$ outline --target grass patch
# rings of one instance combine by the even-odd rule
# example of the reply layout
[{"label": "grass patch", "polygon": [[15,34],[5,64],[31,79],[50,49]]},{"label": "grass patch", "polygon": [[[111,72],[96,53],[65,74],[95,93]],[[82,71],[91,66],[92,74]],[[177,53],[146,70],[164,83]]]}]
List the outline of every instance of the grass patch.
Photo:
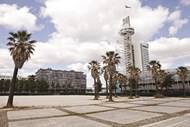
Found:
[{"label": "grass patch", "polygon": [[165,98],[165,96],[159,93],[153,96],[156,98]]},{"label": "grass patch", "polygon": [[128,99],[134,99],[134,97],[133,96],[129,96]]}]

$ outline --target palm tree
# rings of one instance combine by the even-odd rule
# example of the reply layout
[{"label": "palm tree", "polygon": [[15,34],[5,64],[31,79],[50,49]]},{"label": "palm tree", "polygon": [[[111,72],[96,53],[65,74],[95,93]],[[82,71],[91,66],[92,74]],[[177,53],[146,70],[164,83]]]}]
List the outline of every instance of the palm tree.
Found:
[{"label": "palm tree", "polygon": [[123,80],[124,82],[123,85],[124,83],[125,93],[127,97],[127,81],[128,79],[126,75],[123,75]]},{"label": "palm tree", "polygon": [[135,96],[136,98],[139,97],[137,92],[138,88],[138,82],[141,72],[139,68],[134,67],[134,73],[135,87]]},{"label": "palm tree", "polygon": [[130,97],[128,98],[133,98],[132,95],[132,88],[133,88],[132,84],[134,81],[135,85],[135,97],[138,97],[137,92],[138,79],[139,79],[141,72],[139,68],[132,66],[131,65],[128,69],[129,74],[130,78],[130,83],[129,81],[130,85]]},{"label": "palm tree", "polygon": [[161,68],[161,63],[160,65],[159,61],[153,60],[151,61],[150,61],[148,66],[147,67],[148,70],[150,71],[155,82],[156,88],[156,95],[160,94],[159,93],[158,88],[158,78],[159,72]]},{"label": "palm tree", "polygon": [[123,88],[125,80],[124,76],[126,76],[120,73],[118,73],[118,79],[121,89],[121,97],[123,95],[123,91],[122,86]]},{"label": "palm tree", "polygon": [[116,71],[116,65],[121,61],[119,60],[120,58],[119,54],[114,52],[115,51],[110,51],[105,53],[107,54],[104,56],[102,56],[103,60],[103,62],[107,67],[109,78],[109,101],[113,101],[112,96],[112,90],[113,82],[112,84],[113,75]]},{"label": "palm tree", "polygon": [[[174,83],[175,82],[173,78],[173,74],[169,73],[167,73],[167,74],[164,81],[162,86],[161,87],[165,87],[166,89],[167,91],[170,86],[171,88]],[[160,88],[162,89],[164,88]]]},{"label": "palm tree", "polygon": [[100,63],[98,61],[94,60],[93,60],[90,62],[89,63],[88,69],[91,70],[91,75],[94,80],[95,93],[95,97],[94,100],[98,100],[98,82],[97,84],[100,73]]},{"label": "palm tree", "polygon": [[177,74],[182,82],[183,84],[183,96],[187,96],[185,94],[185,82],[188,76],[188,71],[186,67],[181,66],[177,68]]},{"label": "palm tree", "polygon": [[105,82],[106,80],[106,98],[108,98],[108,78],[109,78],[107,66],[104,66],[103,68],[104,78]]},{"label": "palm tree", "polygon": [[160,82],[161,91],[161,95],[163,93],[162,88],[163,90],[164,83],[168,74],[168,72],[167,74],[164,70],[160,70],[159,72],[158,79],[159,83]]},{"label": "palm tree", "polygon": [[13,101],[15,86],[16,81],[17,77],[18,69],[21,69],[26,61],[29,60],[31,53],[32,55],[34,50],[34,46],[33,44],[37,41],[33,40],[30,40],[31,36],[31,33],[27,33],[27,31],[19,31],[16,33],[10,32],[10,37],[6,38],[10,41],[7,44],[8,47],[9,45],[9,50],[14,62],[15,66],[12,81],[9,90],[9,96],[7,104],[7,107],[12,107],[13,105]]},{"label": "palm tree", "polygon": [[115,95],[116,98],[117,96],[117,90],[118,76],[118,72],[116,71],[117,72],[113,74],[113,78],[112,82]]}]

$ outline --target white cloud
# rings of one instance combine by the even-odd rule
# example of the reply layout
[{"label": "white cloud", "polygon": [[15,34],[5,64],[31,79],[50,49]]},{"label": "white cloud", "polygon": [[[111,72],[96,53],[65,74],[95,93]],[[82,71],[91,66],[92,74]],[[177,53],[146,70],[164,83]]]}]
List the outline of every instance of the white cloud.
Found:
[{"label": "white cloud", "polygon": [[0,74],[3,74],[8,75],[13,73],[13,69],[14,65],[10,55],[7,49],[0,49]]},{"label": "white cloud", "polygon": [[188,21],[187,19],[181,19],[181,11],[177,10],[178,11],[175,11],[169,15],[168,20],[168,21],[172,22],[172,26],[169,27],[169,35],[173,35],[172,36],[176,34],[180,28],[182,28],[186,23],[187,25]]},{"label": "white cloud", "polygon": [[[135,42],[144,41],[146,42],[147,41],[153,36],[157,33],[158,33],[160,29],[164,26],[164,24],[166,21],[169,13],[167,8],[166,8],[159,6],[157,8],[153,9],[149,7],[140,7],[136,9],[132,10],[133,11],[128,13],[131,13],[131,23],[132,25],[135,29],[134,40]],[[163,18],[160,18],[161,17]]]},{"label": "white cloud", "polygon": [[52,64],[71,64],[79,62],[87,62],[93,59],[101,60],[100,59],[102,54],[106,54],[104,53],[109,50],[113,50],[115,48],[111,45],[110,45],[106,42],[96,42],[98,43],[91,42],[87,42],[81,43],[71,38],[53,38],[55,39],[51,39],[51,42],[45,43],[37,43],[36,46],[36,50],[34,55],[33,58],[35,62],[35,63]]},{"label": "white cloud", "polygon": [[189,7],[190,3],[190,0],[180,0],[181,4],[186,5],[188,5]]},{"label": "white cloud", "polygon": [[[165,37],[158,39],[151,42],[148,42],[149,44],[150,55],[151,59],[155,59],[161,61],[161,64],[163,64],[163,67],[166,68],[173,68],[174,62],[175,62],[186,57],[190,57],[190,49],[189,51],[190,43],[190,38],[179,39],[175,37],[169,38],[163,38]],[[188,62],[190,62],[190,60],[188,61],[184,61],[184,65]]]},{"label": "white cloud", "polygon": [[88,71],[88,67],[87,69],[88,63],[83,64],[81,63],[73,63],[75,64],[71,64],[67,66],[67,68],[72,70],[79,71],[84,71],[82,72],[87,71]]},{"label": "white cloud", "polygon": [[[125,2],[122,0],[108,0],[110,1],[102,0],[97,1],[91,0],[71,0],[69,1],[65,0],[61,0],[58,2],[51,0],[45,1],[45,6],[41,10],[42,15],[45,17],[50,16],[52,23],[54,23],[58,33],[60,33],[66,37],[70,37],[78,39],[81,42],[87,41],[102,40],[116,40],[117,38],[119,29],[122,24],[122,19],[129,15],[131,16],[131,23],[134,28],[136,32],[134,37],[136,41],[139,40],[146,40],[153,36],[159,29],[163,27],[164,23],[167,19],[168,9],[160,6],[157,8],[153,9],[149,7],[142,7],[142,6],[139,0],[129,0]],[[124,6],[127,4],[133,8],[127,10]]]},{"label": "white cloud", "polygon": [[[118,38],[118,32],[122,23],[122,19],[126,17],[129,13],[131,17],[131,23],[134,28],[136,32],[134,36],[134,42],[138,42],[141,40],[147,41],[149,39],[155,34],[157,33],[159,29],[163,27],[164,23],[167,19],[168,13],[169,15],[168,9],[160,6],[153,9],[149,7],[142,7],[142,6],[139,0],[127,0],[128,4],[133,8],[127,10],[124,6],[127,4],[122,0],[114,0],[108,1],[102,0],[98,1],[90,0],[61,0],[57,2],[53,0],[46,0],[44,3],[45,6],[41,8],[41,14],[45,17],[50,17],[53,24],[54,24],[57,31],[53,33],[51,37],[47,43],[38,43],[36,49],[36,55],[34,56],[36,60],[38,59],[43,63],[51,63],[70,64],[89,61],[93,59],[101,60],[100,56],[104,54],[107,50],[114,50],[115,43]],[[107,40],[111,42],[110,44],[106,42],[100,40]],[[54,61],[49,61],[48,57],[49,58],[54,58]]]},{"label": "white cloud", "polygon": [[170,27],[169,28],[169,35],[175,35],[177,33],[178,29],[177,27],[172,26]]},{"label": "white cloud", "polygon": [[36,21],[37,21],[37,17],[31,13],[30,14],[30,9],[28,7],[24,7],[20,8],[16,5],[0,4],[0,24],[8,29],[15,30],[25,29],[29,31],[34,31],[42,29],[42,27],[41,26],[37,26]]},{"label": "white cloud", "polygon": [[[41,10],[41,15],[45,17],[50,17],[51,21],[55,25],[56,30],[50,37],[47,42],[37,42],[34,54],[29,62],[24,65],[22,74],[27,74],[35,71],[39,68],[45,65],[49,65],[49,67],[54,68],[53,65],[65,66],[66,67],[61,69],[67,68],[71,69],[84,71],[88,76],[87,80],[92,80],[92,79],[88,70],[85,70],[86,63],[93,59],[101,61],[102,60],[101,55],[105,54],[105,52],[110,50],[114,50],[115,46],[115,43],[118,38],[118,32],[122,23],[122,19],[129,15],[130,15],[131,19],[131,24],[135,29],[135,34],[133,37],[133,42],[147,41],[157,33],[164,25],[167,20],[169,14],[168,9],[161,6],[156,7],[158,8],[153,8],[146,6],[142,6],[140,0],[129,0],[125,1],[121,0],[69,0],[59,0],[59,2],[52,0],[44,0],[44,6]],[[124,8],[125,4],[133,7],[129,9]],[[9,62],[13,62],[9,60]],[[110,43],[106,42],[109,41]]]}]

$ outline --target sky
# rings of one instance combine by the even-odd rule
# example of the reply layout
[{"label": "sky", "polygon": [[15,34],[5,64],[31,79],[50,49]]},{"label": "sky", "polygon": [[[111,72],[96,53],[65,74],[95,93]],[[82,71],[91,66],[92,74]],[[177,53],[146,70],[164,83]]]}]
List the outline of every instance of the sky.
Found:
[{"label": "sky", "polygon": [[[190,66],[190,14],[190,0],[0,0],[0,74],[5,75],[12,75],[14,67],[13,61],[6,45],[8,41],[9,32],[16,32],[19,30],[26,30],[32,34],[31,39],[37,40],[35,47],[35,51],[30,60],[24,64],[23,68],[19,72],[19,76],[27,77],[29,75],[34,74],[40,68],[48,68],[64,70],[70,70],[83,71],[87,76],[87,87],[92,86],[92,79],[87,68],[88,64],[91,60],[97,60],[102,63],[101,56],[105,54],[106,51],[117,50],[117,41],[120,37],[118,34],[122,24],[122,19],[130,15],[131,25],[135,29],[135,33],[132,37],[132,41],[136,43],[145,42],[149,43],[149,48],[150,60],[159,60],[163,69],[177,68],[179,66]],[[132,7],[127,9],[125,5]]]}]

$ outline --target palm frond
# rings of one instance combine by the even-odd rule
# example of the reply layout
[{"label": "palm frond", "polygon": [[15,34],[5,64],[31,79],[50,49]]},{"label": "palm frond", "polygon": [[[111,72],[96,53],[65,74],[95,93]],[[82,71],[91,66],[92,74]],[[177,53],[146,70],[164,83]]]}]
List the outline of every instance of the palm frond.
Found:
[{"label": "palm frond", "polygon": [[33,48],[36,46],[32,45],[37,41],[33,40],[30,40],[31,34],[32,33],[27,33],[27,31],[23,30],[24,31],[19,31],[16,33],[10,32],[10,37],[8,37],[8,40],[11,41],[7,43],[7,46],[10,46],[9,49],[11,56],[12,56],[16,67],[21,68],[22,68],[22,67],[26,60],[27,61],[31,56],[31,55],[35,49]]}]

